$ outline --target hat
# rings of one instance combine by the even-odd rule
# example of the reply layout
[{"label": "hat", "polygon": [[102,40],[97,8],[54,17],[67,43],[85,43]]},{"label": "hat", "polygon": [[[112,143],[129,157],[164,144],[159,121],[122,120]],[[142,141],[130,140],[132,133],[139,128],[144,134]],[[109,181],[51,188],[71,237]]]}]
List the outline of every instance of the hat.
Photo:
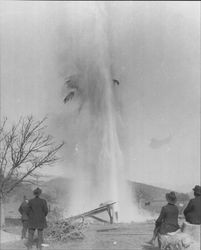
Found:
[{"label": "hat", "polygon": [[176,197],[175,192],[169,192],[171,193],[166,193],[166,198],[168,202],[168,203],[173,204],[175,204],[177,202],[177,198]]},{"label": "hat", "polygon": [[195,194],[200,195],[201,195],[201,186],[197,185],[193,188],[193,189],[195,193]]},{"label": "hat", "polygon": [[39,188],[36,188],[33,192],[34,195],[40,195],[42,192],[43,191]]}]

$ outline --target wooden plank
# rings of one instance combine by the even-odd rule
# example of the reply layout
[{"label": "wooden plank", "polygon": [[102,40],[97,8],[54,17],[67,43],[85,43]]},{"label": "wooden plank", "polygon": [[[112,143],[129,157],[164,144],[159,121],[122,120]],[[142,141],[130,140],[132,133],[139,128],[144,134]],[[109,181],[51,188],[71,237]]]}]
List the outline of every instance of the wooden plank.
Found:
[{"label": "wooden plank", "polygon": [[78,215],[67,218],[66,220],[73,220],[86,217],[92,215],[93,215],[104,212],[104,211],[108,211],[108,210],[112,205],[116,203],[117,202],[112,202],[114,203],[110,203],[106,205],[100,207],[89,211]]},{"label": "wooden plank", "polygon": [[88,216],[92,218],[93,218],[101,222],[107,223],[111,223],[110,222],[100,218],[93,215]]}]

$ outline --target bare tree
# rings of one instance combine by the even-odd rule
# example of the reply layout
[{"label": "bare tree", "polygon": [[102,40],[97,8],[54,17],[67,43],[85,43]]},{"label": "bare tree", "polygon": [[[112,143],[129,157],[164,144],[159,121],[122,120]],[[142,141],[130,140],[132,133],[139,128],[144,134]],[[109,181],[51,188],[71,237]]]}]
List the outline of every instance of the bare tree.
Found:
[{"label": "bare tree", "polygon": [[46,118],[39,121],[34,121],[33,117],[30,116],[25,118],[21,118],[18,123],[11,126],[10,129],[6,130],[7,120],[5,119],[2,124],[0,128],[0,206],[3,201],[8,194],[19,184],[26,180],[27,177],[32,175],[35,170],[45,166],[53,165],[58,159],[57,153],[61,148],[64,144],[63,142],[57,145],[52,137],[45,132],[47,127],[45,125]]}]

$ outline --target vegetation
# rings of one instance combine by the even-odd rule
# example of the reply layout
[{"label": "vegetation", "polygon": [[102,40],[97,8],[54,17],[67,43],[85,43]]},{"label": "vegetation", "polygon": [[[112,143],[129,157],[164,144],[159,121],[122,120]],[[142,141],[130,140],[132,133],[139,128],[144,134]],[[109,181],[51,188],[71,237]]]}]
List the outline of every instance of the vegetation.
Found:
[{"label": "vegetation", "polygon": [[55,163],[59,159],[56,154],[62,147],[65,143],[56,144],[52,136],[46,134],[46,128],[45,124],[46,118],[39,121],[34,121],[33,116],[28,116],[19,120],[17,124],[13,124],[9,129],[7,119],[4,120],[0,129],[0,145],[1,143],[0,152],[0,208],[2,208],[2,202],[4,202],[9,193],[17,187],[21,183],[27,180],[27,176],[28,177],[32,176],[35,170],[45,166],[49,166]]}]

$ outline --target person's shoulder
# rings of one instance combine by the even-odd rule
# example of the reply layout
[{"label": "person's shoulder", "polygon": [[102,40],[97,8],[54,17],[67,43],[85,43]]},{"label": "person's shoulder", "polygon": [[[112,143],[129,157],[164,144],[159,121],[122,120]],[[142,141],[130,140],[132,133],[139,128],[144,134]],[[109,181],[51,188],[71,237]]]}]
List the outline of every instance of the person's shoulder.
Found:
[{"label": "person's shoulder", "polygon": [[165,205],[164,208],[169,210],[172,209],[178,209],[178,207],[174,204],[169,204],[169,203]]},{"label": "person's shoulder", "polygon": [[29,198],[27,205],[30,206],[30,204],[34,203],[34,198],[30,199]]},{"label": "person's shoulder", "polygon": [[197,196],[192,200],[197,201],[199,201],[200,203],[201,197],[201,196]]},{"label": "person's shoulder", "polygon": [[195,197],[189,200],[190,203],[191,201],[191,203],[196,201],[197,199],[197,197]]},{"label": "person's shoulder", "polygon": [[175,206],[174,204],[166,203],[168,204],[165,205],[163,206],[167,208]]},{"label": "person's shoulder", "polygon": [[196,203],[196,197],[192,198],[191,198],[187,204],[188,205],[192,205],[192,204]]},{"label": "person's shoulder", "polygon": [[41,200],[39,201],[46,202],[46,200],[42,198],[38,198]]},{"label": "person's shoulder", "polygon": [[173,206],[175,210],[179,210],[178,206],[175,204]]},{"label": "person's shoulder", "polygon": [[161,207],[163,208],[160,209],[164,210],[168,209],[169,205],[170,204],[167,204]]}]

